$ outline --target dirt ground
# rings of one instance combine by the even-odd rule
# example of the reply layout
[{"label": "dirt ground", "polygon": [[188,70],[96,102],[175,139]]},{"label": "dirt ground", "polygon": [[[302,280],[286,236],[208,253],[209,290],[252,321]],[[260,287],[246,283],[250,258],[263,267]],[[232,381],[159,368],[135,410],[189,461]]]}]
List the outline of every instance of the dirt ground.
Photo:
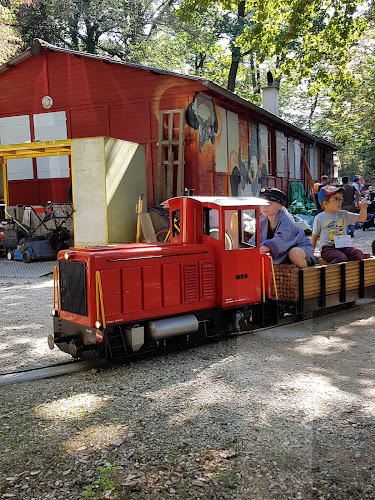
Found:
[{"label": "dirt ground", "polygon": [[[375,300],[365,300],[350,309],[293,325],[265,330],[196,348],[104,369],[98,369],[62,377],[0,387],[0,498],[14,498],[18,500],[103,498],[118,499],[212,499],[276,500],[375,499],[375,383],[374,342]],[[45,277],[32,280],[0,278],[0,368],[2,372],[61,361],[69,357],[47,348],[46,337],[51,331],[52,279]],[[357,232],[353,243],[369,252],[375,232]]]}]

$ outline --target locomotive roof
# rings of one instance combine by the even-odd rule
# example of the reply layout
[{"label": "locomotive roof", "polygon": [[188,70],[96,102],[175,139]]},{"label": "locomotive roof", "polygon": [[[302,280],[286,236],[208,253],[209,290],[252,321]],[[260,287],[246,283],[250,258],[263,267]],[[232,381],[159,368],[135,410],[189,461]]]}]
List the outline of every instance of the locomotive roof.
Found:
[{"label": "locomotive roof", "polygon": [[230,206],[236,206],[240,207],[253,205],[254,206],[263,206],[268,205],[268,201],[264,199],[256,197],[221,197],[199,196],[191,196],[185,198],[190,198],[198,201],[202,203],[212,203],[221,206],[225,207]]}]

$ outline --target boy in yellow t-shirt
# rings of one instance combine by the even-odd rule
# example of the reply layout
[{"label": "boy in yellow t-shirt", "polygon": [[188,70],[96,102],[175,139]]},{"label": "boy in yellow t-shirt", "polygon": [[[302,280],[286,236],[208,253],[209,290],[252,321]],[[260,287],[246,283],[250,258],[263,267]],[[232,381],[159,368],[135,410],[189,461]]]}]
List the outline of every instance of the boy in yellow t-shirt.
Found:
[{"label": "boy in yellow t-shirt", "polygon": [[360,214],[355,214],[342,209],[343,194],[343,188],[332,186],[323,186],[318,193],[318,200],[323,210],[324,211],[315,216],[311,240],[315,248],[318,239],[320,238],[322,246],[321,253],[321,257],[329,263],[336,263],[362,259],[364,255],[361,249],[355,248],[350,245],[350,236],[346,236],[346,231],[347,225],[365,221],[367,217],[367,197],[359,202]]}]

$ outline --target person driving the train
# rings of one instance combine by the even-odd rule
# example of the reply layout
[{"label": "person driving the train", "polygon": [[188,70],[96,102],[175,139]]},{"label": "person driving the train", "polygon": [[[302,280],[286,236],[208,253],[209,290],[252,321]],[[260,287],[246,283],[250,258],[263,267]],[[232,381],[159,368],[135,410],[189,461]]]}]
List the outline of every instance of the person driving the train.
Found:
[{"label": "person driving the train", "polygon": [[275,264],[287,263],[291,263],[300,268],[315,265],[314,248],[309,238],[306,237],[303,230],[296,225],[292,215],[282,206],[286,200],[286,196],[280,189],[267,187],[261,189],[259,196],[269,202],[268,205],[261,206],[262,215],[260,217],[260,252],[270,254]]}]

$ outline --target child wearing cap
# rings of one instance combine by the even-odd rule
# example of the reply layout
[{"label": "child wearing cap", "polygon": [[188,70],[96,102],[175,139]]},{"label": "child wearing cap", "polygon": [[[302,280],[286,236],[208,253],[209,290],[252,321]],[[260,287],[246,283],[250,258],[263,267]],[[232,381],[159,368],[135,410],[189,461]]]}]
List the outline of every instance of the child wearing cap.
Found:
[{"label": "child wearing cap", "polygon": [[350,236],[345,233],[348,225],[365,221],[367,217],[367,198],[362,200],[357,204],[360,209],[360,214],[355,214],[342,209],[343,195],[343,187],[325,186],[319,191],[318,198],[323,211],[315,217],[311,239],[312,243],[315,247],[319,237],[321,241],[321,257],[328,263],[336,263],[357,260],[361,260],[364,255],[361,249],[355,248],[350,245]]},{"label": "child wearing cap", "polygon": [[283,207],[286,197],[283,192],[275,188],[262,188],[259,196],[269,202],[269,205],[261,207],[262,214],[260,218],[260,253],[270,253],[273,259],[275,264],[286,263],[292,263],[299,268],[303,268],[315,264],[314,249],[309,238],[306,237],[303,230],[295,225],[292,215]]}]

